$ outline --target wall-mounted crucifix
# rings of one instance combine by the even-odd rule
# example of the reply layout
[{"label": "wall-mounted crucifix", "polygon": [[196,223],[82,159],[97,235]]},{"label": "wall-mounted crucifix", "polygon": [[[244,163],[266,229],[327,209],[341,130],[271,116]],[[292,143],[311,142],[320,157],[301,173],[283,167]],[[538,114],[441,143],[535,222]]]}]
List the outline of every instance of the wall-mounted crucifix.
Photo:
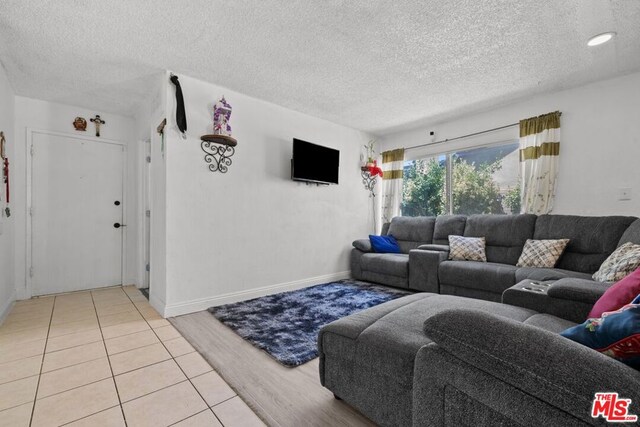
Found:
[{"label": "wall-mounted crucifix", "polygon": [[100,115],[97,115],[89,120],[95,124],[96,132],[96,137],[100,137],[100,129],[101,125],[106,124],[106,122],[100,118]]}]

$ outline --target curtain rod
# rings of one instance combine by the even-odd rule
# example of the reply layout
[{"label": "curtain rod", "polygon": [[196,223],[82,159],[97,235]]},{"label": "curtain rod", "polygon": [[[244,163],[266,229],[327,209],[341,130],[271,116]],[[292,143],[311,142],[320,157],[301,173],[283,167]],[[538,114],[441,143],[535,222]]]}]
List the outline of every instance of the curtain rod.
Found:
[{"label": "curtain rod", "polygon": [[518,123],[514,123],[498,127],[477,132],[464,135],[457,137],[432,142],[418,145],[406,148],[404,150],[410,150],[443,143],[453,141],[470,137],[487,133],[508,128],[514,126],[518,126],[520,122],[516,122]]},{"label": "curtain rod", "polygon": [[519,125],[519,121],[518,123],[514,123],[490,129],[468,134],[457,137],[432,142],[418,145],[406,148],[404,150],[410,150],[438,144],[466,138],[470,137],[503,129]]}]

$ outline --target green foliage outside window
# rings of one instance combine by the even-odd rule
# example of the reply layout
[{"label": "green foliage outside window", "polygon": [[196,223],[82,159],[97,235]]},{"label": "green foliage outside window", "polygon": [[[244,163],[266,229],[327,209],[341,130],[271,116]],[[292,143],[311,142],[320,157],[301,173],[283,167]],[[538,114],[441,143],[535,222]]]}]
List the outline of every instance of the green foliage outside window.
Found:
[{"label": "green foliage outside window", "polygon": [[[507,212],[520,213],[520,184],[502,193],[494,175],[502,168],[501,159],[488,163],[474,164],[454,154],[450,156],[452,174],[451,179],[451,201],[453,205],[451,211],[456,214],[503,214]],[[432,158],[409,162],[405,168],[404,175],[402,215],[407,216],[435,216],[450,213],[447,203],[446,178],[446,162]]]},{"label": "green foliage outside window", "polygon": [[445,191],[446,169],[444,165],[440,165],[435,159],[413,161],[410,167],[405,169],[404,174],[402,213],[405,216],[436,216],[444,213],[446,196]]},{"label": "green foliage outside window", "polygon": [[504,198],[504,204],[513,214],[517,214],[521,212],[521,188],[519,182],[515,187],[510,189],[507,193]]},{"label": "green foliage outside window", "polygon": [[493,178],[493,174],[502,167],[499,160],[493,163],[476,165],[467,162],[460,158],[454,156],[453,163],[452,186],[453,212],[466,215],[477,214],[505,214],[502,204],[502,197],[498,187]]}]

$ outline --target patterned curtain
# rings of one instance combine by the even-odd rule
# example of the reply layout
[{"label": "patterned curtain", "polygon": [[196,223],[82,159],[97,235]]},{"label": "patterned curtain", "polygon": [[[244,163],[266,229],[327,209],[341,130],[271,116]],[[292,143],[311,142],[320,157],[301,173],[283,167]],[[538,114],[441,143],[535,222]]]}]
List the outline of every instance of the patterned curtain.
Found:
[{"label": "patterned curtain", "polygon": [[522,213],[545,214],[552,210],[555,196],[560,148],[560,112],[556,111],[548,114],[523,120],[520,121],[520,151],[519,149],[521,172],[522,206]]},{"label": "patterned curtain", "polygon": [[400,215],[400,210],[402,199],[403,173],[404,161],[404,148],[382,152],[382,171],[383,169],[381,210],[383,222],[389,222],[394,217]]}]

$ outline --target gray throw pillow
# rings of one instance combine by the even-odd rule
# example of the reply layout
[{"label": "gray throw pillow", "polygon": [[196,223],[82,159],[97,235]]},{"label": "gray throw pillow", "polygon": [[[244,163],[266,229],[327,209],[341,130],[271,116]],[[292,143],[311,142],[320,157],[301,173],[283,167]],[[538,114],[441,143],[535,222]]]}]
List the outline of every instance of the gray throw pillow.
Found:
[{"label": "gray throw pillow", "polygon": [[597,272],[593,274],[592,278],[597,281],[606,282],[615,282],[622,279],[640,267],[640,245],[627,242],[615,250],[603,263]]},{"label": "gray throw pillow", "polygon": [[485,249],[486,245],[485,237],[467,237],[452,235],[448,236],[449,242],[449,260],[478,261],[483,262],[487,262]]},{"label": "gray throw pillow", "polygon": [[522,252],[516,265],[518,267],[554,268],[556,264],[564,251],[570,239],[544,240],[539,240],[527,239]]}]

